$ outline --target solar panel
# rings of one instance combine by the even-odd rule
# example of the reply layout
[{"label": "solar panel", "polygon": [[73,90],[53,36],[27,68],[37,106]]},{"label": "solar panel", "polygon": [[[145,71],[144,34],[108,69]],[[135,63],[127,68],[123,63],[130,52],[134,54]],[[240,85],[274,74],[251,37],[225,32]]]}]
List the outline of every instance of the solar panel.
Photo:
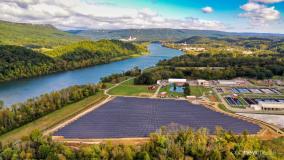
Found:
[{"label": "solar panel", "polygon": [[186,101],[180,100],[158,99],[141,98],[117,97],[99,108],[85,115],[79,119],[64,127],[57,131],[54,135],[59,136],[63,136],[66,138],[114,138],[137,137],[145,137],[149,135],[149,133],[154,132],[162,126],[166,126],[173,123],[183,126],[192,127],[190,128],[197,129],[202,127],[207,128],[212,134],[215,130],[215,126],[220,126],[225,129],[230,130],[236,133],[240,133],[246,130],[250,133],[255,133],[259,131],[261,127],[246,121],[234,118],[221,113],[215,112],[209,109],[199,105],[194,105]]}]

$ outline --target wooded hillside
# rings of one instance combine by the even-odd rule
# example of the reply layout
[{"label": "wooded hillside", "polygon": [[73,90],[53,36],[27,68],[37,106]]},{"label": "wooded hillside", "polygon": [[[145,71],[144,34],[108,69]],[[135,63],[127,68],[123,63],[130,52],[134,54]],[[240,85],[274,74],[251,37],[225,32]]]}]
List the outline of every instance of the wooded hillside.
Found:
[{"label": "wooded hillside", "polygon": [[44,54],[23,47],[7,45],[0,45],[0,81],[6,81],[16,79],[27,78],[62,71],[85,67],[98,64],[102,64],[135,56],[140,55],[147,51],[145,46],[136,45],[115,40],[103,40],[95,42],[89,41],[84,41],[61,47],[52,51],[47,52]]}]

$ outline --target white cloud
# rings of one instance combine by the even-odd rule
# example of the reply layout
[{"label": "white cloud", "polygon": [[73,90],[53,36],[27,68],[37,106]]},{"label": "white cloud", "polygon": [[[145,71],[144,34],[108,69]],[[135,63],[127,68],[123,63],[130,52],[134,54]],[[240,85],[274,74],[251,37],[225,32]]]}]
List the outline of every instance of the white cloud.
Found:
[{"label": "white cloud", "polygon": [[249,2],[240,7],[246,12],[239,15],[242,17],[249,18],[250,21],[252,25],[265,25],[271,22],[278,20],[280,17],[280,12],[277,10],[276,10],[274,6],[270,7],[267,7],[266,5],[253,2]]},{"label": "white cloud", "polygon": [[142,9],[141,10],[121,7],[114,5],[93,2],[89,1],[71,0],[0,0],[0,19],[3,20],[18,22],[52,24],[57,27],[66,29],[73,28],[102,28],[106,29],[119,28],[175,28],[198,29],[221,29],[225,27],[224,24],[217,21],[207,21],[193,18],[179,19],[169,19],[148,8]]},{"label": "white cloud", "polygon": [[245,10],[246,11],[252,11],[257,10],[263,7],[264,7],[264,6],[257,3],[251,3],[253,2],[249,3],[248,3],[242,6],[241,5],[241,9]]},{"label": "white cloud", "polygon": [[266,3],[276,3],[283,2],[284,0],[251,0],[255,2]]},{"label": "white cloud", "polygon": [[203,8],[202,7],[202,12],[205,13],[212,13],[214,11],[212,7],[207,6]]}]

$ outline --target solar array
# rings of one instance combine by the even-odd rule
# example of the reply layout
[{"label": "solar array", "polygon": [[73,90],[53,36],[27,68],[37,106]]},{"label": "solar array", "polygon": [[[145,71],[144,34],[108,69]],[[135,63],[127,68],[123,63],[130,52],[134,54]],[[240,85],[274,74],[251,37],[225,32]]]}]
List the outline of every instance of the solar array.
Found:
[{"label": "solar array", "polygon": [[190,128],[197,129],[202,127],[207,128],[212,134],[215,130],[215,126],[220,126],[235,133],[240,133],[246,130],[250,133],[255,133],[259,131],[260,127],[256,125],[243,120],[237,119],[218,112],[215,112],[202,106],[190,104],[186,101],[180,100],[158,99],[121,97],[118,97],[89,113],[54,133],[55,136],[63,136],[66,138],[79,138],[83,139],[92,138],[115,138],[138,137],[147,137],[149,133],[154,132],[162,126],[166,126],[174,123],[183,126],[192,127]]},{"label": "solar array", "polygon": [[235,93],[251,93],[262,94],[260,93],[269,94],[281,94],[281,92],[276,89],[272,88],[232,88],[232,91]]}]

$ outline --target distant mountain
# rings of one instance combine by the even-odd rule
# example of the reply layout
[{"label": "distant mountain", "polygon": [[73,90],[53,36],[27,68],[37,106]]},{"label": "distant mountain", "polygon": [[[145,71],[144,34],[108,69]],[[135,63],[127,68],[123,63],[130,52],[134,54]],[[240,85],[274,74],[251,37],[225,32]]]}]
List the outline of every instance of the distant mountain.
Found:
[{"label": "distant mountain", "polygon": [[209,37],[193,36],[189,38],[188,38],[178,41],[175,42],[178,43],[184,43],[194,45],[205,45],[206,47],[227,46],[235,46],[252,49],[266,50],[273,51],[283,54],[284,54],[284,38],[279,36],[277,37],[273,36],[267,37],[269,36],[263,37],[247,37],[241,36],[243,37],[238,36],[222,37]]},{"label": "distant mountain", "polygon": [[240,33],[228,32],[209,30],[200,30],[178,29],[172,29],[163,28],[159,29],[131,29],[109,30],[77,30],[67,31],[67,32],[85,37],[91,38],[96,40],[99,39],[118,39],[127,38],[131,36],[137,38],[137,41],[176,41],[180,40],[194,36],[211,37],[223,37],[232,36],[261,37],[284,37],[284,34],[280,34],[260,33]]},{"label": "distant mountain", "polygon": [[33,48],[40,48],[44,47],[48,48],[61,45],[65,45],[71,43],[76,42],[80,40],[87,39],[59,30],[51,25],[37,25],[33,24],[17,23],[2,21],[0,21],[0,44],[11,45],[16,45],[28,47]]}]

